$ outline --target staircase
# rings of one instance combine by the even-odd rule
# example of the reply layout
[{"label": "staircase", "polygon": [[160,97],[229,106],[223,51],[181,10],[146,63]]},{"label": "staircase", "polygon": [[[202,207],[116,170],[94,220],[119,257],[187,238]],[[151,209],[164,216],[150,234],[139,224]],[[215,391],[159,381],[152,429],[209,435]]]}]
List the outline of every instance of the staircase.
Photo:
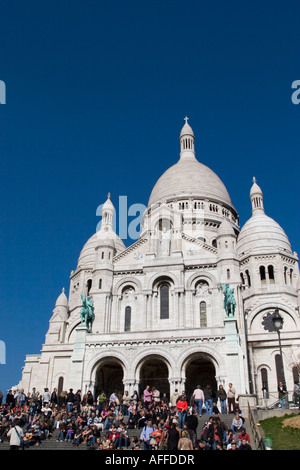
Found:
[{"label": "staircase", "polygon": [[[63,441],[57,442],[56,439],[58,434],[58,430],[54,430],[53,435],[49,439],[45,440],[38,446],[34,445],[29,447],[25,449],[30,451],[35,450],[76,450],[90,450],[90,447],[84,444],[79,445],[81,446],[76,447],[70,442]],[[209,415],[203,415],[202,417],[198,417],[197,440],[199,441],[201,438],[201,433],[203,428],[205,424],[209,419]],[[225,425],[230,428],[234,416],[232,413],[227,415],[218,415]],[[129,438],[137,437],[139,440],[142,429],[129,429],[128,432]],[[252,438],[250,426],[248,426],[247,419],[245,421],[246,430],[250,436],[252,449],[255,450],[254,441]],[[6,439],[5,441],[0,443],[0,450],[9,450],[9,443]],[[104,432],[101,432],[101,436],[103,436]]]}]

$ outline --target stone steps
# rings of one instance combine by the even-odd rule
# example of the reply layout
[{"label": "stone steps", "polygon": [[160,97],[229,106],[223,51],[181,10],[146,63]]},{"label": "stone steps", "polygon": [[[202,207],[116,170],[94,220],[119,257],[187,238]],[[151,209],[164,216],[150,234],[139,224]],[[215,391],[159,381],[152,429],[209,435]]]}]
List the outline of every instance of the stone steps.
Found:
[{"label": "stone steps", "polygon": [[[65,450],[89,450],[88,446],[84,444],[79,445],[81,446],[76,447],[70,442],[57,442],[56,439],[58,434],[58,430],[55,430],[53,434],[49,439],[45,440],[38,446],[30,446],[27,450]],[[198,417],[197,440],[200,440],[203,427],[208,420],[210,415],[203,415],[202,417]],[[232,413],[227,415],[218,415],[227,427],[230,428],[234,416]],[[137,437],[139,440],[142,430],[143,429],[129,429],[128,432],[129,438]],[[0,443],[0,450],[9,450],[9,444],[6,439],[4,442]],[[245,422],[247,432],[251,431],[247,427],[247,419]],[[101,436],[103,436],[105,432],[101,432]]]}]

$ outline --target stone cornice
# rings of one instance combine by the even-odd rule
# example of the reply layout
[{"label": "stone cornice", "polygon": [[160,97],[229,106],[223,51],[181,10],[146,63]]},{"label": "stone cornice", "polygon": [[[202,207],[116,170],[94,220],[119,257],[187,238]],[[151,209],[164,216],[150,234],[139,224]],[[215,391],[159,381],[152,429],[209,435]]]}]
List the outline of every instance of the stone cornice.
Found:
[{"label": "stone cornice", "polygon": [[171,338],[157,338],[131,339],[125,340],[127,339],[112,340],[102,341],[99,339],[92,340],[88,335],[86,343],[86,347],[91,348],[100,348],[114,347],[143,346],[153,346],[158,345],[179,346],[189,344],[209,343],[218,341],[219,342],[225,340],[225,335],[224,334],[220,335],[210,335],[201,337]]}]

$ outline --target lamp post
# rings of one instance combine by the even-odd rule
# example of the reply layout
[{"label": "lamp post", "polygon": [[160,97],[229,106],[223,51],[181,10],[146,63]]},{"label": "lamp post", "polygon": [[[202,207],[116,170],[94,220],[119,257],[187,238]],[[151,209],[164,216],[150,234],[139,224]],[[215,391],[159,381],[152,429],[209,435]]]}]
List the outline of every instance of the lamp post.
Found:
[{"label": "lamp post", "polygon": [[279,313],[279,309],[275,309],[274,314],[273,312],[272,319],[273,325],[278,334],[279,345],[280,355],[281,365],[282,381],[285,385],[285,379],[283,361],[282,348],[281,343],[280,330],[282,329],[284,321],[280,314]]}]

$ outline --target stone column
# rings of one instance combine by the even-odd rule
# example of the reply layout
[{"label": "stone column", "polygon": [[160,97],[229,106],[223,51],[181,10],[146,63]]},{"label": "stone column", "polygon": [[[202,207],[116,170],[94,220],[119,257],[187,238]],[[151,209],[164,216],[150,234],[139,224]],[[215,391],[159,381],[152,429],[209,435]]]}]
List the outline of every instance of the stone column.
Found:
[{"label": "stone column", "polygon": [[180,325],[180,319],[179,302],[179,294],[176,290],[174,293],[174,303],[175,319],[175,323],[176,327],[179,327]]}]

